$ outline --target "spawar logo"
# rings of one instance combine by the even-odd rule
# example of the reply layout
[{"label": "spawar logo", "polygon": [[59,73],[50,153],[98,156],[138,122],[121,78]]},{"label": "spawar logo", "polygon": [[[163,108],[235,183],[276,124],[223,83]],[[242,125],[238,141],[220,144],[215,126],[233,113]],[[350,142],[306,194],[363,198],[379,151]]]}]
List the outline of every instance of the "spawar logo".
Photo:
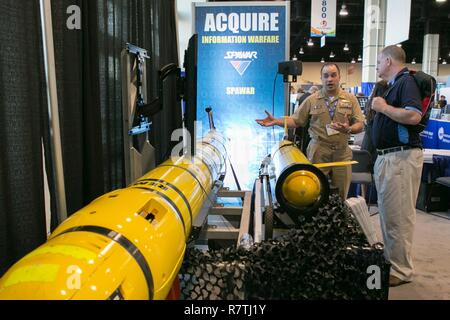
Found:
[{"label": "spawar logo", "polygon": [[255,51],[227,51],[225,56],[224,59],[226,60],[230,60],[230,63],[238,73],[242,76],[248,68],[253,61],[257,59],[257,52]]}]

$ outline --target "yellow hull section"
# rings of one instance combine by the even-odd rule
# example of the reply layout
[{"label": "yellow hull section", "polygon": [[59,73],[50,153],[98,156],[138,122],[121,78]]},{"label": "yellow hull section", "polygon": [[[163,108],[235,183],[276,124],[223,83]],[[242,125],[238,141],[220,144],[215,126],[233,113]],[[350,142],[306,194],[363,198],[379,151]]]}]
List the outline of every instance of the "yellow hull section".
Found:
[{"label": "yellow hull section", "polygon": [[346,166],[358,163],[355,161],[347,161],[327,163],[312,164],[304,154],[291,142],[287,140],[283,140],[275,148],[272,153],[272,163],[275,169],[276,180],[275,193],[279,204],[287,211],[291,213],[299,213],[316,209],[324,199],[328,198],[329,190],[328,180],[325,176],[319,169],[322,168],[340,166]]},{"label": "yellow hull section", "polygon": [[140,178],[127,188],[113,191],[100,197],[65,220],[50,236],[47,242],[23,258],[10,268],[0,280],[0,299],[166,299],[181,266],[192,224],[206,200],[214,182],[225,169],[226,150],[224,138],[213,130],[197,143],[198,156],[192,162],[186,158],[170,159]]}]

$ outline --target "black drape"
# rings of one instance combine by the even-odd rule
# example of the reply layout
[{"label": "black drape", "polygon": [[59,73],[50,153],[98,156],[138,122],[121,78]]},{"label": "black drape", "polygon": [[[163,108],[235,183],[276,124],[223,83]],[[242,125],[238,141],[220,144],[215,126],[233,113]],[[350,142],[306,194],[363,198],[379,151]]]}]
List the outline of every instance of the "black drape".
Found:
[{"label": "black drape", "polygon": [[43,180],[42,142],[41,138],[44,133],[42,123],[47,115],[45,79],[40,30],[40,19],[38,1],[24,1],[2,0],[0,4],[0,276],[4,273],[9,266],[24,255],[45,241],[46,237],[44,193]]},{"label": "black drape", "polygon": [[[157,82],[159,69],[167,63],[178,63],[175,21],[175,4],[173,0],[75,0],[53,1],[53,16],[59,103],[61,122],[68,213],[71,214],[101,194],[124,186],[124,160],[122,124],[122,94],[121,53],[127,42],[147,49],[151,57],[147,67],[149,101],[157,96]],[[175,84],[173,80],[168,80],[169,90],[174,94],[165,100],[165,109],[154,118],[150,141],[156,148],[156,159],[159,164],[169,152],[170,133],[181,124],[181,113],[175,98]],[[83,17],[81,30],[70,30],[65,27],[68,16],[65,9],[71,5],[78,5],[81,9]]]},{"label": "black drape", "polygon": [[[122,107],[120,55],[127,42],[146,48],[151,54],[148,70],[148,92],[151,100],[157,96],[158,70],[168,63],[177,63],[177,39],[175,29],[175,0],[61,0],[52,2],[52,12],[55,47],[56,73],[61,129],[67,208],[69,215],[103,193],[124,186],[124,158],[122,128]],[[50,142],[43,59],[40,29],[39,0],[22,1],[2,0],[0,4],[0,135],[0,273],[4,272],[11,264],[43,242],[46,238],[41,143],[44,143],[47,170],[52,200],[52,216],[55,217],[55,194]],[[170,132],[180,125],[180,109],[175,97],[175,83],[169,79],[169,87],[166,91],[172,93],[165,101],[165,109],[154,118],[151,139],[157,150],[156,157],[159,164],[168,153]],[[82,13],[81,30],[69,30],[66,23],[71,15],[66,9],[73,5],[79,6]],[[53,229],[57,222],[53,219]]]},{"label": "black drape", "polygon": [[[52,2],[52,13],[57,84],[61,132],[66,195],[67,211],[70,215],[91,200],[104,192],[104,179],[102,145],[102,122],[100,108],[98,53],[97,36],[98,32],[97,19],[97,7],[92,0],[61,0]],[[81,10],[82,21],[81,30],[69,30],[65,24],[71,15],[66,13],[67,8],[72,5],[77,5]]]},{"label": "black drape", "polygon": [[[178,58],[176,28],[176,14],[174,1],[157,0],[153,2],[148,15],[150,19],[145,20],[148,25],[144,30],[151,30],[151,68],[149,77],[151,80],[149,91],[152,99],[157,96],[158,78],[158,71],[164,66],[171,63],[178,64]],[[163,110],[154,116],[150,142],[157,149],[156,158],[157,165],[166,160],[169,155],[172,148],[176,142],[170,142],[172,131],[181,127],[181,108],[176,99],[175,91],[176,86],[175,77],[170,77],[165,81],[163,94],[164,100]]]}]

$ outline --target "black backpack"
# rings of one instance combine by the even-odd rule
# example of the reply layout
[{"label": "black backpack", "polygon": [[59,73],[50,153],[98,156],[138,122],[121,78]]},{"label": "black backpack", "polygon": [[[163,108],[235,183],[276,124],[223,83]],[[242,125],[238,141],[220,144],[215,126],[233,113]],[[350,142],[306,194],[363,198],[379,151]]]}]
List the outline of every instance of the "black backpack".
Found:
[{"label": "black backpack", "polygon": [[418,133],[422,132],[426,128],[431,112],[433,102],[434,102],[436,86],[436,79],[430,75],[427,74],[421,71],[416,71],[410,70],[409,73],[414,79],[419,88],[421,96],[422,108],[422,116],[421,120],[418,124],[414,126],[410,126],[410,129]]}]

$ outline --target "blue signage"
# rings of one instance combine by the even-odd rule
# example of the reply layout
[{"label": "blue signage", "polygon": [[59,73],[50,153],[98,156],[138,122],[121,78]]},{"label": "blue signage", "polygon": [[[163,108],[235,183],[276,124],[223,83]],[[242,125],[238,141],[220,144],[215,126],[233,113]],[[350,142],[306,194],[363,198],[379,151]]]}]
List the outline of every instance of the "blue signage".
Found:
[{"label": "blue signage", "polygon": [[423,148],[428,149],[438,149],[437,128],[436,130],[437,125],[437,121],[431,120],[431,118],[428,122],[427,126],[424,130],[424,131],[420,133],[422,141]]},{"label": "blue signage", "polygon": [[445,149],[450,150],[450,122],[443,120],[438,120],[430,119],[425,130],[421,134],[422,141],[423,145],[423,148],[428,149]]},{"label": "blue signage", "polygon": [[287,60],[288,56],[287,28],[289,20],[289,3],[254,3],[195,3],[195,31],[198,35],[197,94],[198,119],[203,125],[203,134],[208,130],[208,121],[205,108],[213,107],[215,127],[229,139],[227,148],[232,162],[241,183],[247,189],[251,187],[258,174],[260,163],[272,147],[274,138],[272,130],[265,129],[256,124],[255,119],[265,117],[265,111],[274,112],[275,116],[280,117],[284,115],[286,90],[282,75],[277,75],[278,63]]},{"label": "blue signage", "polygon": [[436,128],[438,145],[438,149],[445,149],[450,150],[450,122],[446,121],[438,120],[436,122]]}]

